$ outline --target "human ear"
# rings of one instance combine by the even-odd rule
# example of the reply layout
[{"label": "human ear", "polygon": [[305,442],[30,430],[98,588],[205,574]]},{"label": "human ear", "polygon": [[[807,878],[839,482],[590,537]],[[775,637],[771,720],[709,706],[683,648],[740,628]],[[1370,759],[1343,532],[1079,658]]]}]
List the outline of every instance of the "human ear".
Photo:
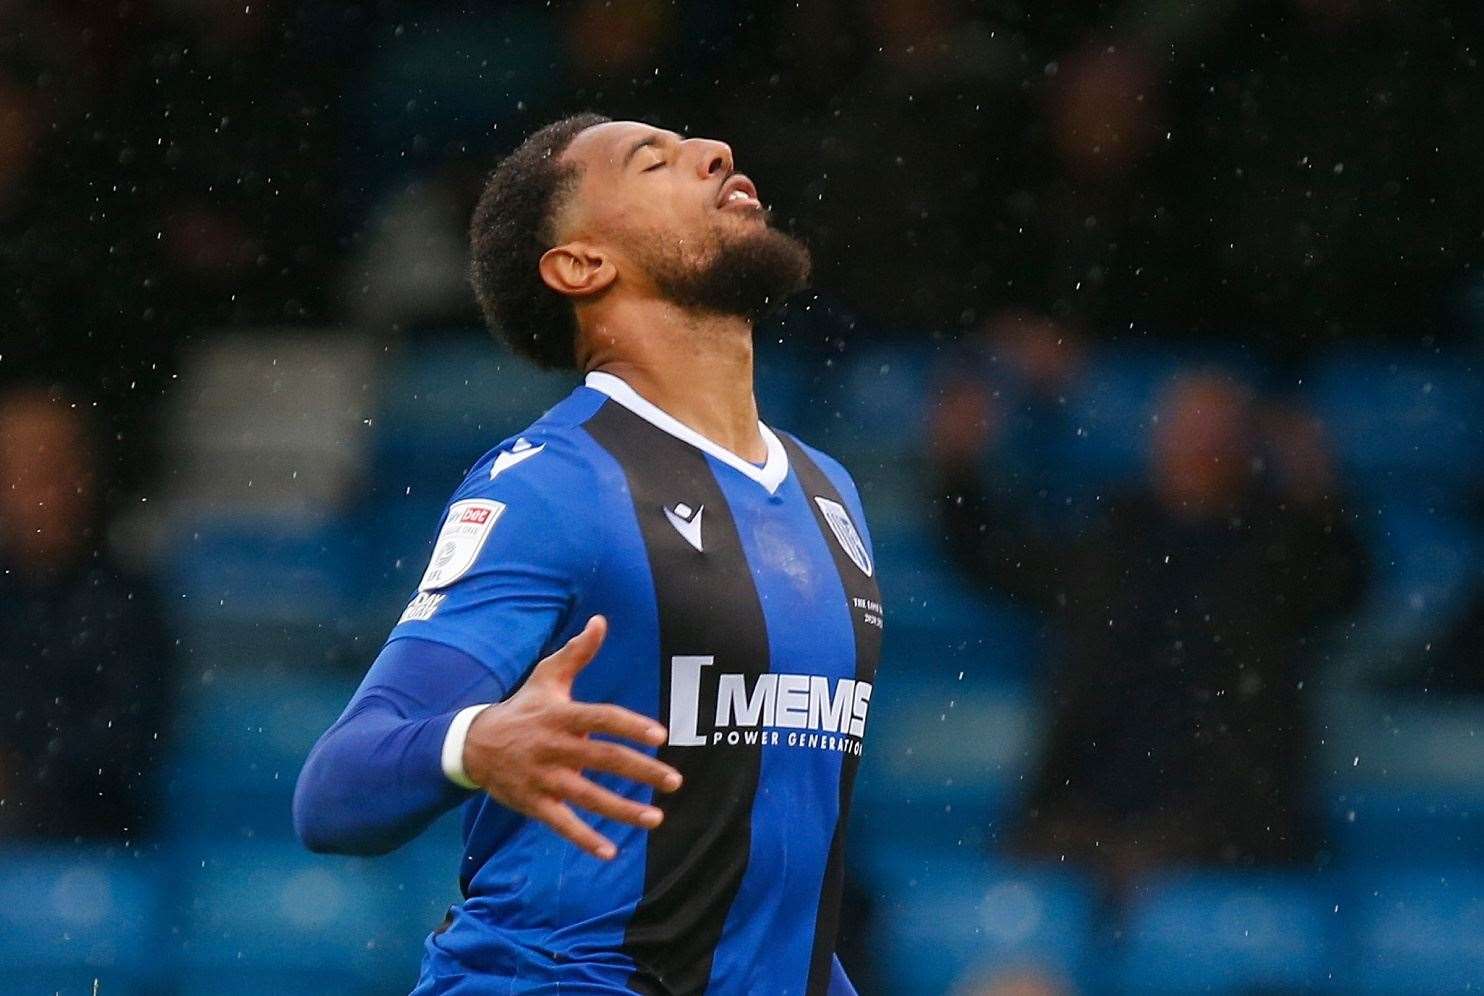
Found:
[{"label": "human ear", "polygon": [[584,242],[571,242],[548,249],[542,256],[539,263],[539,272],[544,282],[552,289],[566,296],[585,297],[603,290],[616,279],[616,268],[611,260],[598,249]]}]

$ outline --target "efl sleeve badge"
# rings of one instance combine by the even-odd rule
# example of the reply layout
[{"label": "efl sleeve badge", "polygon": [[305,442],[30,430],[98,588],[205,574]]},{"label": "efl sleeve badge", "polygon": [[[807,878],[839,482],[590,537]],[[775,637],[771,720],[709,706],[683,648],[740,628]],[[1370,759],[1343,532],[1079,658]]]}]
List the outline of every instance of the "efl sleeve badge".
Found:
[{"label": "efl sleeve badge", "polygon": [[419,591],[429,591],[447,587],[467,573],[474,564],[487,539],[506,507],[504,503],[487,499],[469,499],[453,503],[435,542],[432,557],[419,585]]}]

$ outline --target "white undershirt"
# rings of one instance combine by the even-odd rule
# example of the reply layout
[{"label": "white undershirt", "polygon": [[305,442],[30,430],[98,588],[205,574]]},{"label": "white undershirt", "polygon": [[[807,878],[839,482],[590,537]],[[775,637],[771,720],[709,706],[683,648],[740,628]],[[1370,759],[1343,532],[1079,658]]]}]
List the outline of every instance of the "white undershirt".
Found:
[{"label": "white undershirt", "polygon": [[464,708],[456,714],[446,733],[441,753],[441,763],[442,771],[449,780],[465,789],[473,789],[478,787],[466,774],[463,763],[463,753],[469,729],[475,717],[492,703],[483,703]]}]

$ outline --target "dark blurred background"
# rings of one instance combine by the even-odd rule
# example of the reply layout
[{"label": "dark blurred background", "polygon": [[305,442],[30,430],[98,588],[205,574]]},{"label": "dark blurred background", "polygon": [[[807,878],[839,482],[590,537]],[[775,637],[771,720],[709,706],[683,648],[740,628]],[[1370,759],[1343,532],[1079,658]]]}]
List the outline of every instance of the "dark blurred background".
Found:
[{"label": "dark blurred background", "polygon": [[1484,429],[1484,271],[1482,7],[1436,0],[1176,0],[1048,5],[940,0],[774,3],[571,2],[559,5],[144,0],[0,4],[0,682],[0,992],[404,992],[414,979],[420,940],[456,892],[457,828],[447,821],[399,855],[371,862],[313,858],[292,843],[287,801],[304,751],[345,702],[420,574],[443,501],[472,460],[565,393],[573,379],[525,367],[483,333],[464,275],[466,222],[485,172],[531,129],[580,108],[726,140],[777,216],[813,246],[817,284],[758,332],[762,416],[841,457],[862,484],[891,624],[853,831],[854,873],[842,953],[865,993],[1448,991],[1484,985]]}]

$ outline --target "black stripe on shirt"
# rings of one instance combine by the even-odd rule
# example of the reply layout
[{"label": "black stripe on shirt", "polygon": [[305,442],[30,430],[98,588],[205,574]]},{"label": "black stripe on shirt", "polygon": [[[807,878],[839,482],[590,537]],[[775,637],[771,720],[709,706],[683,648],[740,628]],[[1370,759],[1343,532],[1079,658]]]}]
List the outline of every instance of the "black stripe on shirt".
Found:
[{"label": "black stripe on shirt", "polygon": [[[816,499],[821,497],[839,504],[855,520],[841,494],[793,438],[784,433],[780,437],[831,554],[844,589],[855,641],[855,679],[873,684],[880,652],[882,627],[869,619],[880,620],[880,592],[873,574],[868,576],[846,553],[841,541],[836,537]],[[839,814],[831,844],[818,906],[806,992],[811,996],[823,996],[828,988],[837,937],[844,880],[844,847],[852,790],[860,758],[849,752],[843,754],[839,790]],[[857,532],[864,524],[856,523]]]},{"label": "black stripe on shirt", "polygon": [[[658,612],[660,700],[656,714],[676,733],[670,715],[672,660],[678,656],[712,657],[715,663],[701,668],[700,703],[715,702],[720,673],[746,674],[748,686],[769,669],[769,646],[761,602],[728,504],[703,452],[657,428],[619,404],[609,400],[583,426],[622,466],[647,552]],[[683,787],[672,795],[657,794],[653,802],[666,813],[663,823],[647,837],[643,894],[624,934],[623,949],[638,966],[628,988],[643,994],[703,993],[727,915],[740,889],[749,858],[752,807],[759,780],[761,752],[754,747],[709,743],[703,746],[662,746],[657,756],[683,773]],[[665,515],[678,503],[701,510],[701,552],[695,549]],[[709,735],[715,718],[703,708],[696,730]]]}]

